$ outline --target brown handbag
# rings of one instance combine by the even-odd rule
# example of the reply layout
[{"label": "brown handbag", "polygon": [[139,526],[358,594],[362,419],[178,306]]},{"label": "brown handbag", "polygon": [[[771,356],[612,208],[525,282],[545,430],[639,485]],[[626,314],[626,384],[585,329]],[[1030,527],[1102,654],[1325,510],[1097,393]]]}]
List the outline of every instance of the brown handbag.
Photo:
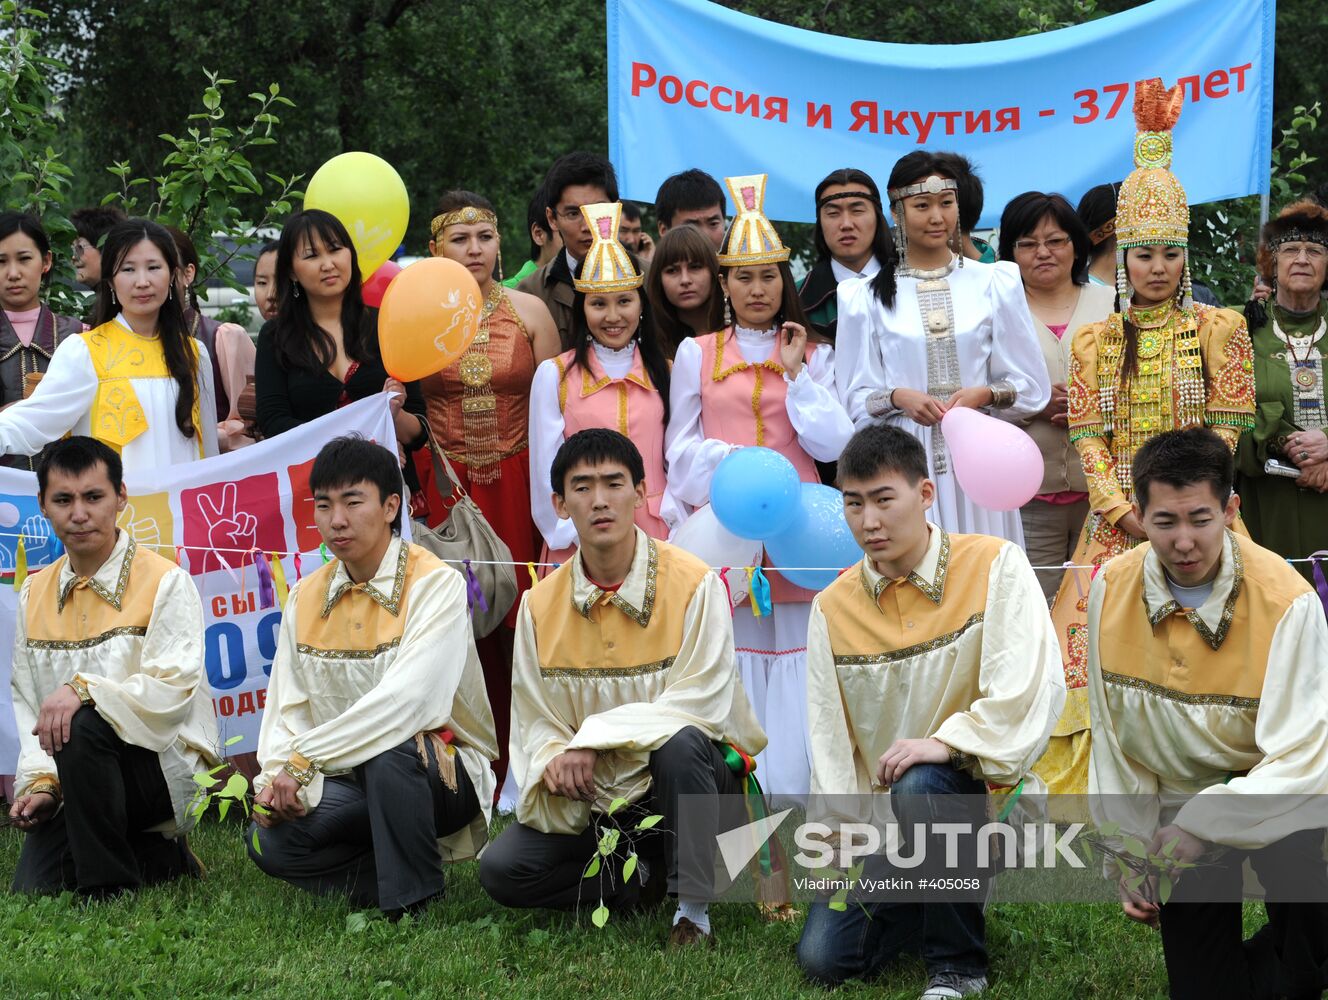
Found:
[{"label": "brown handbag", "polygon": [[427,430],[436,486],[440,497],[453,500],[446,519],[434,529],[417,520],[412,523],[412,541],[433,553],[464,573],[464,560],[470,560],[470,570],[477,582],[482,600],[473,593],[471,581],[467,580],[473,633],[476,639],[484,638],[500,625],[516,601],[518,594],[515,568],[510,550],[490,525],[478,506],[464,490],[448,458],[436,442],[431,431]]}]

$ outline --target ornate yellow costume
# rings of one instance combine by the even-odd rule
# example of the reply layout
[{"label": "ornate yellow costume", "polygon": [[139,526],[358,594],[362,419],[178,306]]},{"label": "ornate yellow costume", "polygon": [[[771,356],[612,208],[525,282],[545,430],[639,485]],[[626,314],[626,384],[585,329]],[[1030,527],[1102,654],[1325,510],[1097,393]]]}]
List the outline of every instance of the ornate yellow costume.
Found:
[{"label": "ornate yellow costume", "polygon": [[[1117,526],[1132,505],[1131,463],[1138,448],[1158,432],[1200,425],[1212,427],[1234,449],[1241,432],[1252,426],[1254,405],[1253,354],[1245,319],[1234,311],[1193,305],[1187,260],[1177,296],[1157,305],[1114,313],[1108,320],[1081,328],[1073,336],[1069,377],[1069,434],[1083,461],[1092,507],[1073,564],[1063,579],[1052,612],[1065,663],[1068,698],[1048,748],[1035,769],[1053,793],[1082,794],[1088,790],[1089,716],[1086,686],[1088,593],[1092,575],[1109,559],[1134,547],[1138,540]],[[1171,130],[1181,110],[1179,87],[1167,91],[1155,80],[1139,84],[1136,95],[1135,169],[1121,186],[1116,222],[1119,301],[1130,299],[1123,255],[1130,248],[1159,245],[1186,248],[1189,216],[1184,190],[1170,170]]]}]

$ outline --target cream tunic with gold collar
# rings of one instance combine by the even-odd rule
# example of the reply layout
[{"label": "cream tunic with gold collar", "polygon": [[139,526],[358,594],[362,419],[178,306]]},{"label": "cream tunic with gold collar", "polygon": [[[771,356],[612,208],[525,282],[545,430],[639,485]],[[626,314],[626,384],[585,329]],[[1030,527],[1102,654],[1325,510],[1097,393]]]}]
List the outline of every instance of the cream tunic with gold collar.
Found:
[{"label": "cream tunic with gold collar", "polygon": [[41,749],[33,730],[43,699],[77,675],[85,682],[98,712],[125,742],[157,752],[176,816],[157,830],[171,836],[194,825],[185,813],[198,788],[192,777],[219,761],[219,738],[204,666],[204,640],[201,601],[189,575],[169,561],[138,545],[122,530],[108,559],[89,579],[76,577],[66,556],[26,580],[19,599],[11,686],[21,746],[15,785],[20,796],[36,779],[56,779],[56,762]]},{"label": "cream tunic with gold collar", "polygon": [[735,669],[730,607],[722,583],[701,561],[682,550],[649,538],[637,527],[635,556],[629,573],[616,593],[606,593],[586,578],[579,554],[539,583],[524,597],[518,620],[513,674],[511,761],[519,791],[517,820],[545,833],[580,833],[590,820],[590,804],[548,794],[543,784],[544,769],[554,757],[568,749],[602,750],[593,772],[601,811],[617,796],[634,802],[650,790],[649,756],[682,728],[693,725],[713,741],[733,743],[752,756],[765,747],[766,737],[755,718]]},{"label": "cream tunic with gold collar", "polygon": [[1173,598],[1160,560],[1147,542],[1109,562],[1094,580],[1089,599],[1088,689],[1092,727],[1089,792],[1094,819],[1114,822],[1147,841],[1158,827],[1173,822],[1200,839],[1249,850],[1266,846],[1299,829],[1328,825],[1328,628],[1321,603],[1302,577],[1277,555],[1228,530],[1211,596],[1201,608],[1185,610]]},{"label": "cream tunic with gold collar", "polygon": [[330,562],[298,583],[288,594],[257,749],[262,772],[255,780],[256,790],[267,786],[292,758],[315,764],[320,771],[300,794],[306,808],[315,809],[322,797],[324,775],[343,773],[421,734],[451,730],[454,748],[472,784],[483,812],[470,827],[438,842],[446,861],[471,858],[485,842],[496,783],[489,762],[498,756],[494,723],[469,622],[464,577],[427,551],[394,537],[371,581],[355,585],[340,560]]},{"label": "cream tunic with gold collar", "polygon": [[930,543],[920,563],[905,579],[889,580],[877,572],[869,556],[818,595],[811,612],[808,647],[808,688],[813,796],[870,795],[878,761],[895,740],[931,737],[975,758],[974,775],[995,785],[1014,785],[1025,779],[1043,750],[1066,697],[1058,647],[1040,587],[1023,551],[1015,544],[992,536],[952,534],[930,524]]}]

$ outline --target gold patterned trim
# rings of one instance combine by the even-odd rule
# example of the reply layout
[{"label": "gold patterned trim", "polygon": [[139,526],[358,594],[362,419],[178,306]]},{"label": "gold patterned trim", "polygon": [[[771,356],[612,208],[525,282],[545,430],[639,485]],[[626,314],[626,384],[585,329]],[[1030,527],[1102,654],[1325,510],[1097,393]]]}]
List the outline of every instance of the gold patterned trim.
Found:
[{"label": "gold patterned trim", "polygon": [[980,612],[973,615],[957,630],[911,646],[892,651],[866,655],[836,655],[834,661],[836,666],[871,665],[880,665],[901,661],[939,649],[954,642],[963,636],[970,628],[983,622],[985,613]]},{"label": "gold patterned trim", "polygon": [[320,659],[338,660],[343,659],[366,660],[373,659],[392,649],[397,648],[400,644],[402,638],[399,637],[370,649],[347,650],[343,649],[326,649],[305,644],[297,644],[297,651],[301,654]]},{"label": "gold patterned trim", "polygon": [[[648,553],[646,571],[646,581],[642,606],[639,610],[617,592],[609,594],[609,601],[627,616],[638,623],[642,627],[648,627],[653,611],[656,593],[658,550],[655,540],[647,536]],[[589,619],[591,611],[597,602],[607,593],[600,588],[592,586],[591,592],[581,604],[575,605],[577,610],[584,618]]]},{"label": "gold patterned trim", "polygon": [[[86,586],[109,604],[118,612],[122,610],[122,598],[127,585],[137,546],[132,536],[127,538],[127,543],[114,591],[108,591],[92,577],[86,579]],[[57,614],[62,613],[70,592],[80,583],[80,578],[74,575],[60,590],[57,599]]]},{"label": "gold patterned trim", "polygon": [[147,634],[147,626],[123,626],[110,629],[97,636],[81,640],[48,640],[30,639],[26,640],[27,648],[37,650],[52,650],[67,651],[93,648],[113,638],[121,636],[134,636],[141,637]]},{"label": "gold patterned trim", "polygon": [[[1203,639],[1214,650],[1219,649],[1227,635],[1234,617],[1235,606],[1243,585],[1243,562],[1234,533],[1228,527],[1226,531],[1233,560],[1233,580],[1215,631],[1210,629],[1198,613],[1198,608],[1186,611],[1185,616]],[[1182,610],[1174,599],[1166,602],[1154,610],[1149,610],[1146,587],[1143,592],[1144,608],[1153,629],[1167,617]]]},{"label": "gold patterned trim", "polygon": [[1180,703],[1194,705],[1213,705],[1251,709],[1258,709],[1261,699],[1209,693],[1187,693],[1168,688],[1136,677],[1103,671],[1102,675],[1105,683],[1136,689]]},{"label": "gold patterned trim", "polygon": [[674,664],[675,656],[650,663],[623,667],[548,668],[540,667],[541,678],[571,678],[576,677],[611,678],[624,678],[648,675],[668,670]]},{"label": "gold patterned trim", "polygon": [[[911,583],[938,607],[942,602],[950,557],[951,546],[948,532],[937,526],[941,539],[936,568],[934,582],[928,583],[915,571],[911,571],[905,582]],[[869,581],[865,561],[860,566],[860,578],[867,593],[878,606],[880,595],[892,581],[883,577],[878,578],[874,586]]]},{"label": "gold patterned trim", "polygon": [[321,612],[321,617],[327,618],[338,600],[348,591],[359,588],[394,616],[399,616],[406,573],[409,545],[403,540],[399,540],[399,552],[392,592],[390,597],[383,594],[369,582],[362,585],[356,584],[347,579],[327,596]]}]

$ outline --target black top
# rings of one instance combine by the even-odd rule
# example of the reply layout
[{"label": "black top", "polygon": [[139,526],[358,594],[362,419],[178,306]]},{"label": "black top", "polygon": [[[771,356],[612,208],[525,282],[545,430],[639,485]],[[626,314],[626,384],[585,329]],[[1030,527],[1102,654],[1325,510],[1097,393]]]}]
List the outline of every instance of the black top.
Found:
[{"label": "black top", "polygon": [[[277,360],[274,342],[274,321],[268,321],[261,329],[258,340],[255,367],[255,389],[257,422],[265,438],[273,437],[337,409],[342,392],[346,392],[352,402],[380,393],[388,375],[378,354],[376,336],[373,345],[373,356],[361,364],[345,384],[327,371],[286,370]],[[405,410],[424,419],[425,403],[417,381],[406,383]],[[370,311],[373,317],[376,325],[376,311]]]}]

